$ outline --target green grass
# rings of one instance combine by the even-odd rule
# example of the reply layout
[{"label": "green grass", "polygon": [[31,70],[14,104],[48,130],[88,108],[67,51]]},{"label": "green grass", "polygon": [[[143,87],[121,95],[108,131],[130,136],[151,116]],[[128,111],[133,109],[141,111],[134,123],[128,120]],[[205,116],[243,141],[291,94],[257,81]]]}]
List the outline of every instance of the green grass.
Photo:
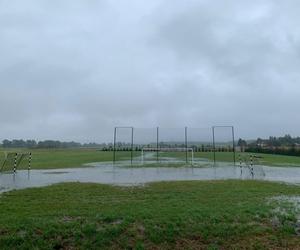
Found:
[{"label": "green grass", "polygon": [[[272,166],[296,166],[300,167],[300,157],[292,156],[279,155],[267,154],[261,154],[245,153],[236,153],[236,158],[237,164],[239,159],[239,154],[244,158],[246,157],[249,161],[249,156],[252,155],[250,154],[258,156],[257,160],[255,160],[255,164],[265,165]],[[231,152],[216,152],[216,160],[222,162],[233,162],[233,153]],[[194,155],[195,158],[202,158],[210,160],[208,161],[213,161],[214,157],[214,156],[213,152],[195,152]],[[184,160],[186,156],[185,153],[181,152],[177,153],[178,152],[166,152],[168,153],[163,152],[165,153],[160,153],[161,156],[168,157],[176,157],[176,158]],[[188,154],[189,160],[190,160],[191,155],[190,151]]]},{"label": "green grass", "polygon": [[[97,162],[112,161],[112,152],[105,152],[99,151],[95,149],[35,149],[31,151],[33,156],[32,159],[32,169],[42,169],[63,168],[80,167],[84,164],[93,162]],[[27,161],[24,161],[21,166],[21,168],[27,168]],[[28,152],[29,150],[24,150],[19,149],[19,150],[14,149],[8,151],[18,151],[22,152],[23,151]],[[0,156],[0,165],[3,160],[4,155],[3,152]]]},{"label": "green grass", "polygon": [[300,167],[300,157],[294,156],[277,155],[269,154],[255,154],[261,157],[259,160],[260,164],[263,164],[273,166],[296,166]]},{"label": "green grass", "polygon": [[[294,156],[277,155],[271,154],[263,154],[245,153],[236,153],[236,160],[238,164],[239,158],[239,154],[244,158],[248,158],[249,159],[250,154],[258,156],[257,160],[255,160],[256,164],[272,166],[296,166],[300,167],[300,157]],[[233,160],[233,153],[231,152],[216,152],[216,159],[217,161],[226,162],[232,162]],[[212,161],[214,156],[212,152],[196,152],[194,156],[197,157],[208,159]]]},{"label": "green grass", "polygon": [[[111,162],[113,157],[113,152],[105,152],[94,149],[35,149],[31,151],[33,155],[32,169],[47,169],[81,167],[86,163],[97,162]],[[271,166],[300,166],[300,157],[264,154],[255,154],[260,157],[258,163]],[[228,162],[233,162],[233,157],[232,153],[222,152],[217,152],[216,157],[217,161]],[[213,159],[213,153],[209,152],[195,152],[195,157],[205,158],[212,162]],[[185,153],[171,153],[160,153],[160,156],[169,157],[176,157],[183,160],[185,157]],[[117,160],[126,160],[130,159],[130,152],[117,152]],[[4,149],[0,149],[0,164],[1,166],[4,156]],[[30,150],[23,149],[12,149],[7,151],[13,152],[14,151],[27,152]],[[27,163],[25,160],[19,168],[27,169]],[[134,152],[133,155],[137,157],[141,157],[141,152]],[[244,156],[249,154],[243,153]],[[168,166],[172,166],[172,164],[168,164]],[[238,153],[237,155],[237,162],[238,160]]]},{"label": "green grass", "polygon": [[279,221],[275,224],[271,222],[276,214],[274,209],[277,205],[273,202],[268,202],[271,197],[281,195],[300,195],[300,187],[269,182],[247,181],[194,181],[190,182],[167,182],[155,183],[145,187],[134,187],[122,188],[105,185],[72,183],[55,185],[43,188],[35,188],[9,192],[1,195],[0,200],[0,249],[242,249],[296,249],[300,244],[300,238],[294,233],[295,216],[292,212],[285,215],[278,215]]},{"label": "green grass", "polygon": [[[256,164],[272,166],[296,166],[300,167],[300,157],[292,156],[279,155],[267,154],[253,154],[251,155],[255,155],[259,157],[256,161]],[[216,156],[217,161],[221,161],[228,162],[233,161],[233,155],[232,153],[224,152],[218,152],[217,151]],[[208,159],[213,160],[213,153],[209,152],[202,152],[198,153],[199,152],[195,153],[195,157],[207,158]],[[248,157],[247,158],[249,159],[250,154],[252,153],[241,153],[242,158]],[[236,153],[236,161],[238,162],[239,158],[238,157],[239,153]]]}]

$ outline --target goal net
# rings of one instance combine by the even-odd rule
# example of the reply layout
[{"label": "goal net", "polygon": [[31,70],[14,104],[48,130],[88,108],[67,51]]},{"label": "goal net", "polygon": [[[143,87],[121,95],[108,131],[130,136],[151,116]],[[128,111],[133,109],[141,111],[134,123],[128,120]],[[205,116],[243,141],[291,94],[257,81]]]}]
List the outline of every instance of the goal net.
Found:
[{"label": "goal net", "polygon": [[213,154],[214,162],[226,162],[233,163],[235,166],[236,160],[235,144],[234,131],[234,127],[232,126],[213,126],[212,128],[213,144],[214,152]]},{"label": "goal net", "polygon": [[209,163],[213,164],[213,144],[212,129],[210,128],[188,128],[187,133],[187,147],[192,148],[193,148],[194,152],[194,163],[201,164],[209,164]]},{"label": "goal net", "polygon": [[150,162],[181,162],[190,163],[190,162],[202,164],[214,164],[217,162],[235,162],[235,154],[234,131],[232,126],[216,126],[211,128],[163,128],[159,127],[149,128],[119,127],[115,128],[114,136],[113,159],[114,162],[123,161],[129,161],[132,163],[141,163],[141,158],[143,163]]}]

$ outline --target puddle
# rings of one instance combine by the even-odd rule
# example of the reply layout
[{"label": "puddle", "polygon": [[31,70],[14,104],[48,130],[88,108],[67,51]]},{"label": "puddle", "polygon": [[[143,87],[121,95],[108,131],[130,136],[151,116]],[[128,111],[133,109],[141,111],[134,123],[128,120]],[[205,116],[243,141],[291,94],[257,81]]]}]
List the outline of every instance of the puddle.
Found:
[{"label": "puddle", "polygon": [[49,172],[43,172],[43,174],[65,174],[70,172],[67,171],[59,171],[51,172],[47,171]]},{"label": "puddle", "polygon": [[255,166],[251,169],[247,167],[240,168],[226,164],[220,164],[215,167],[209,167],[205,166],[192,168],[191,166],[187,167],[154,167],[150,166],[142,167],[127,167],[105,163],[92,163],[90,167],[69,169],[37,170],[18,170],[16,174],[5,172],[0,174],[0,193],[14,189],[21,189],[31,187],[40,187],[62,182],[89,182],[124,186],[137,185],[143,185],[146,183],[158,181],[193,180],[210,180],[233,179],[254,179],[274,181],[296,184],[300,184],[300,168],[293,167],[291,168],[259,166]]},{"label": "puddle", "polygon": [[[284,195],[280,196],[277,196],[272,198],[271,200],[276,201],[279,203],[283,203],[281,204],[287,203],[289,204],[294,208],[300,213],[300,196],[289,196]],[[300,214],[299,215],[300,217]]]}]

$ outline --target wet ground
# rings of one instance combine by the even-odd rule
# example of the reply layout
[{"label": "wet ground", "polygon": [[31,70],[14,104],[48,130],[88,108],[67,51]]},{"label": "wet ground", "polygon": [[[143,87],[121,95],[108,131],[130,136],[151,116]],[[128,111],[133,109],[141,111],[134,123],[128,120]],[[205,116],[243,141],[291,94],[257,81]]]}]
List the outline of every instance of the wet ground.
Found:
[{"label": "wet ground", "polygon": [[195,168],[190,166],[186,167],[141,167],[127,167],[105,163],[94,163],[89,167],[69,169],[37,170],[18,170],[16,174],[9,172],[0,173],[0,193],[14,189],[21,189],[31,187],[40,187],[62,182],[88,182],[126,186],[131,185],[142,185],[146,183],[158,181],[187,180],[209,180],[232,179],[254,179],[276,181],[296,184],[300,184],[300,168],[292,167],[278,167],[256,166],[252,168],[245,166],[241,168],[224,164],[220,164],[214,167],[211,166],[207,167]]}]

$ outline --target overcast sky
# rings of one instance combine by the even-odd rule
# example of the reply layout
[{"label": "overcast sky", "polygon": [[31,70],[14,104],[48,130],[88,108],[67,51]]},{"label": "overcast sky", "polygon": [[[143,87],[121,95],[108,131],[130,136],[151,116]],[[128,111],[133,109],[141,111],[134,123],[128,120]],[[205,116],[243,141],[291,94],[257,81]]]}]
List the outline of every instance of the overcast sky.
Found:
[{"label": "overcast sky", "polygon": [[208,127],[214,125],[235,125],[238,137],[252,138],[286,134],[300,135],[300,26],[300,1],[256,0],[249,1],[229,0],[129,0],[0,0],[0,139],[9,138],[55,139],[98,142],[111,140],[114,126],[127,125],[138,127]]}]

